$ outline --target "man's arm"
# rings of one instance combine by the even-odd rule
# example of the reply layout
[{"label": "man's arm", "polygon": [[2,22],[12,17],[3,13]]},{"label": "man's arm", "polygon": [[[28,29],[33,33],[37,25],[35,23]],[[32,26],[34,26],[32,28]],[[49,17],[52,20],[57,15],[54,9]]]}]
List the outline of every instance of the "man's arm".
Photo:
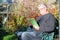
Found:
[{"label": "man's arm", "polygon": [[35,30],[39,30],[40,28],[39,22],[41,21],[41,16],[36,19],[37,23],[39,26],[33,26],[33,27]]},{"label": "man's arm", "polygon": [[51,17],[45,20],[46,21],[42,20],[44,21],[41,25],[40,23],[41,27],[40,25],[40,31],[45,32],[53,31],[55,27],[55,21],[54,17]]}]

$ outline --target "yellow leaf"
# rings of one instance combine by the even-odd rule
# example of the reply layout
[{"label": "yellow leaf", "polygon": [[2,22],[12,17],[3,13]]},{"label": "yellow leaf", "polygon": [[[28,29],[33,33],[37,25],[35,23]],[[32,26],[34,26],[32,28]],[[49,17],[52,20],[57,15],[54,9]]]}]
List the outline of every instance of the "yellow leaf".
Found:
[{"label": "yellow leaf", "polygon": [[48,0],[44,0],[44,2],[48,2]]}]

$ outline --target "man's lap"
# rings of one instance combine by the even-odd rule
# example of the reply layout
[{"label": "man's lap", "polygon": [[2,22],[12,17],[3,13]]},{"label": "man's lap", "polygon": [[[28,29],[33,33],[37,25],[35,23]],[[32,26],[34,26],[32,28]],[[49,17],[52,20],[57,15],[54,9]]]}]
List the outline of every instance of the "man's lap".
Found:
[{"label": "man's lap", "polygon": [[31,32],[23,32],[21,36],[23,38],[27,38],[28,40],[28,38],[32,40],[40,40],[42,38],[38,36],[37,36],[35,32],[33,31]]},{"label": "man's lap", "polygon": [[32,31],[33,32],[23,32],[22,35],[28,35],[31,36],[29,35],[36,36],[36,33]]}]

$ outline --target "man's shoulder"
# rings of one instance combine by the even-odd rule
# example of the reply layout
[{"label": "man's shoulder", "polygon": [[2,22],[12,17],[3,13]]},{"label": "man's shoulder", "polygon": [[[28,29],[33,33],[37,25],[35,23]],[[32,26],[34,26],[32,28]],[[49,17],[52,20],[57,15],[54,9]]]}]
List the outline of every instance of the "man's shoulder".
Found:
[{"label": "man's shoulder", "polygon": [[54,17],[54,16],[51,12],[50,14],[49,12],[48,17]]}]

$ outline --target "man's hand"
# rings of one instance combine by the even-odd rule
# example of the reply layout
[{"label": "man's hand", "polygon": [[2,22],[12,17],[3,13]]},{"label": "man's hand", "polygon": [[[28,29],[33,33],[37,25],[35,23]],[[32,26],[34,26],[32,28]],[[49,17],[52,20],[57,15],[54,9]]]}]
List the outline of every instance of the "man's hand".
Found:
[{"label": "man's hand", "polygon": [[35,28],[37,30],[41,29],[38,27],[40,26],[33,26],[33,28]]}]

